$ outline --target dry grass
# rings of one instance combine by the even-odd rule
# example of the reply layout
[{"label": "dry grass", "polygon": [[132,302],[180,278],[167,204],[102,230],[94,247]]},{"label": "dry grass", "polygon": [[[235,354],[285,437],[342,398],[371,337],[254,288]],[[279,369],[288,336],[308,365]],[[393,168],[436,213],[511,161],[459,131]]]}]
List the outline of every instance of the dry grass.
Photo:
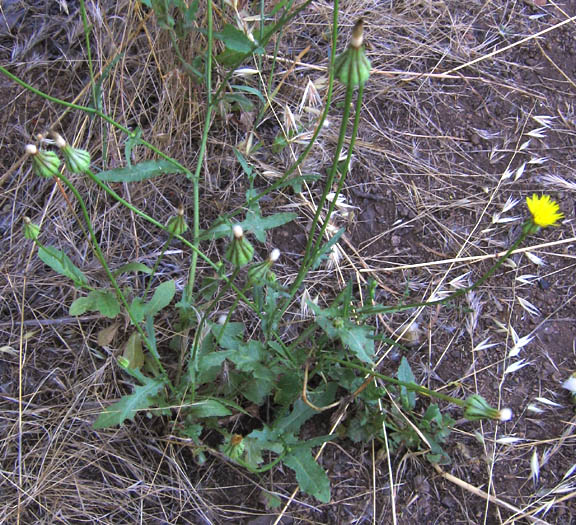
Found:
[{"label": "dry grass", "polygon": [[[419,300],[478,277],[517,234],[521,220],[502,222],[525,214],[522,203],[509,209],[509,199],[522,199],[535,190],[556,195],[567,217],[562,228],[544,232],[512,257],[513,264],[467,299],[467,309],[426,309],[377,319],[382,333],[399,336],[417,321],[420,335],[410,360],[420,382],[456,396],[479,392],[496,405],[511,406],[516,416],[509,424],[457,424],[449,449],[454,463],[438,473],[421,456],[404,451],[391,457],[378,445],[327,444],[318,453],[333,482],[333,502],[329,507],[299,496],[292,479],[281,471],[251,477],[215,456],[198,466],[187,443],[173,435],[170,423],[143,418],[118,430],[94,431],[90,425],[103,406],[127,392],[128,384],[115,365],[115,356],[125,338],[123,324],[107,347],[98,347],[97,334],[108,323],[94,316],[70,318],[66,312],[76,293],[69,282],[43,267],[19,229],[24,215],[41,224],[45,241],[62,247],[91,277],[104,282],[77,220],[78,208],[60,187],[33,177],[19,154],[33,136],[54,126],[101,163],[105,143],[109,168],[124,164],[123,137],[115,130],[78,112],[67,112],[0,78],[3,93],[0,216],[2,263],[0,386],[1,423],[0,520],[4,523],[453,523],[570,522],[576,493],[573,410],[559,385],[574,369],[574,207],[576,191],[573,155],[576,131],[574,100],[574,5],[565,3],[501,2],[409,1],[342,2],[341,23],[343,36],[359,16],[365,17],[373,74],[367,87],[362,125],[345,194],[353,212],[334,221],[348,229],[331,264],[311,274],[304,287],[325,304],[346,281],[376,278],[381,284],[379,301],[395,303],[407,292]],[[103,110],[187,166],[194,165],[205,110],[203,88],[191,83],[181,71],[165,35],[135,1],[97,2],[91,7],[93,58],[97,75],[102,75]],[[202,226],[207,227],[218,215],[242,205],[245,182],[232,151],[250,140],[270,143],[290,112],[310,132],[314,124],[313,100],[303,98],[310,79],[323,97],[332,2],[316,1],[283,34],[274,82],[283,82],[262,126],[252,130],[254,115],[224,114],[216,118],[203,171]],[[34,86],[61,98],[89,104],[90,88],[79,13],[72,2],[37,7],[4,3],[0,28],[1,62]],[[73,180],[86,197],[102,247],[113,269],[128,261],[153,262],[166,238],[77,177]],[[273,234],[270,243],[284,249],[279,281],[289,284],[297,270],[306,231],[320,190],[312,184],[297,196],[285,190],[262,203],[263,210],[298,210],[299,222]],[[122,197],[164,222],[181,202],[191,215],[192,200],[188,181],[175,174],[149,182],[117,186]],[[302,172],[324,172],[334,146],[339,114],[336,108]],[[260,153],[249,156],[250,163],[272,181],[304,147],[296,141],[279,155]],[[189,256],[175,244],[160,270],[183,285]],[[290,307],[286,337],[294,337],[304,314],[299,301]],[[396,350],[382,346],[378,361],[383,370],[394,371],[399,357]],[[262,499],[263,489],[281,497],[282,506],[271,510]],[[160,344],[171,337],[173,319],[161,319]],[[192,58],[203,37],[190,38],[182,52]],[[202,247],[214,259],[223,246],[213,243]],[[514,356],[517,337],[534,337]],[[272,62],[268,55],[260,71],[265,83]],[[147,159],[144,148],[135,148],[133,161]],[[140,290],[142,283],[133,277],[121,283]],[[246,311],[244,321],[256,329],[258,320]],[[529,366],[505,373],[522,358]],[[258,87],[260,76],[243,80]],[[531,315],[526,300],[541,311]],[[546,260],[546,265],[535,264],[534,255]]]}]

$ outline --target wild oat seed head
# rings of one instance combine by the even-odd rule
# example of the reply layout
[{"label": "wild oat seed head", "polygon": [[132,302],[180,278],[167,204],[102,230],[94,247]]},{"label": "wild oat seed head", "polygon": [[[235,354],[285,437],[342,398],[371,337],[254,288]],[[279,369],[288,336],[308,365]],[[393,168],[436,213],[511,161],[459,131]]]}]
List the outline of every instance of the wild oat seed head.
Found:
[{"label": "wild oat seed head", "polygon": [[562,385],[563,388],[569,390],[572,394],[576,394],[576,375],[572,374]]},{"label": "wild oat seed head", "polygon": [[534,224],[543,228],[556,225],[556,223],[564,217],[564,214],[560,212],[560,209],[558,203],[551,199],[549,195],[539,196],[533,193],[532,197],[527,197],[526,202],[533,219]]}]

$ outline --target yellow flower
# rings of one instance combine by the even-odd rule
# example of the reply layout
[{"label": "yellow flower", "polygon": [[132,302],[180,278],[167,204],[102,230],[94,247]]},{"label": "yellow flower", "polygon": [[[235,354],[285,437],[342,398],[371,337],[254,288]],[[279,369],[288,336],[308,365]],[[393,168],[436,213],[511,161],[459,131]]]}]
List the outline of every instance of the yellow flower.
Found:
[{"label": "yellow flower", "polygon": [[534,194],[526,199],[529,210],[532,215],[533,223],[538,226],[543,228],[556,225],[556,223],[564,217],[564,214],[560,212],[560,209],[558,203],[551,199],[549,195],[539,196]]}]

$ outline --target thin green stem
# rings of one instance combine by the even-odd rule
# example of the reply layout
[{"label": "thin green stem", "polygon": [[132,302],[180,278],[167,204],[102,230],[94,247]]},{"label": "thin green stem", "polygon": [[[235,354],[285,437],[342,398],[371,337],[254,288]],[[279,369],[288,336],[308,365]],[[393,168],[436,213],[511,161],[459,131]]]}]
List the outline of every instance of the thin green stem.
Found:
[{"label": "thin green stem", "polygon": [[184,298],[185,303],[191,303],[195,283],[198,255],[200,228],[199,194],[200,176],[206,152],[206,147],[213,109],[212,88],[212,60],[213,38],[213,24],[212,1],[207,1],[207,36],[206,69],[205,73],[207,92],[207,106],[202,136],[195,172],[191,175],[193,187],[193,202],[194,206],[193,217],[193,244],[196,249],[192,253],[191,264],[189,272],[188,280],[185,287]]},{"label": "thin green stem", "polygon": [[355,115],[353,129],[348,151],[332,202],[330,203],[326,217],[321,225],[318,237],[315,236],[315,231],[320,220],[321,213],[327,199],[327,195],[332,189],[338,171],[340,154],[344,144],[350,109],[354,88],[349,85],[346,92],[345,106],[342,118],[340,132],[332,166],[331,167],[320,199],[313,220],[302,263],[298,273],[289,291],[289,297],[278,310],[277,317],[281,317],[288,307],[314,263],[332,214],[335,208],[338,196],[343,188],[353,150],[358,129],[363,92],[363,86],[359,87],[355,111]]},{"label": "thin green stem", "polygon": [[90,35],[90,28],[87,16],[84,0],[80,0],[80,7],[82,20],[85,39],[87,59],[91,83],[91,88],[93,99],[93,103],[95,108],[99,108],[99,103],[97,97],[95,78],[91,54]]},{"label": "thin green stem", "polygon": [[445,304],[476,289],[489,279],[511,254],[525,239],[529,233],[525,228],[520,236],[500,259],[477,281],[470,286],[465,288],[459,289],[449,296],[438,300],[407,304],[408,305],[386,306],[370,306],[357,309],[358,314],[371,315],[375,314],[397,312],[421,307]]},{"label": "thin green stem", "polygon": [[[45,99],[71,109],[79,110],[89,114],[98,116],[121,131],[130,136],[134,136],[133,132],[123,126],[101,111],[96,108],[74,104],[52,96],[45,93],[32,86],[10,72],[4,67],[0,65],[0,72],[21,86],[35,94]],[[147,147],[162,158],[170,162],[176,167],[188,176],[191,176],[190,171],[184,166],[174,159],[164,153],[150,143],[142,139],[139,139],[141,144]]]},{"label": "thin green stem", "polygon": [[167,249],[174,238],[174,234],[170,233],[169,237],[162,247],[161,251],[154,264],[152,271],[148,277],[148,282],[143,295],[145,298],[149,292],[155,275],[162,260]]},{"label": "thin green stem", "polygon": [[[305,256],[304,263],[310,268],[319,249],[323,241],[324,235],[329,224],[329,221],[336,206],[338,198],[343,188],[349,168],[358,131],[360,119],[363,96],[363,83],[358,88],[355,110],[355,114],[352,132],[349,143],[347,155],[343,165],[339,181],[332,200],[329,205],[328,211],[315,244],[309,253]],[[335,162],[332,168],[334,172],[332,179],[333,181],[338,169],[338,165],[339,151],[337,156],[335,156]],[[349,86],[347,89],[347,99],[350,88]]]},{"label": "thin green stem", "polygon": [[[226,284],[222,288],[207,309],[206,309],[201,318],[196,329],[193,342],[189,365],[196,373],[197,367],[197,362],[198,350],[202,333],[202,329],[208,317],[212,312],[213,307],[216,305],[228,290],[230,288],[230,284],[235,280],[239,272],[239,268],[236,268]],[[229,311],[227,318],[228,319],[234,310],[234,308],[238,301],[238,297],[237,296],[236,301]],[[192,390],[194,396],[195,389]]]},{"label": "thin green stem", "polygon": [[323,360],[339,364],[348,368],[353,368],[373,377],[380,379],[388,383],[403,387],[404,387],[408,390],[416,392],[429,397],[443,400],[454,404],[463,408],[466,406],[466,401],[446,394],[441,393],[413,383],[404,382],[392,377],[377,372],[369,368],[346,361],[325,356]]},{"label": "thin green stem", "polygon": [[[94,182],[114,199],[136,214],[155,226],[170,234],[170,229],[158,221],[125,200],[98,178],[95,174],[88,170],[86,173],[90,179]],[[218,271],[219,268],[217,264],[204,254],[189,241],[181,235],[174,235],[175,238],[181,241],[182,243],[193,251],[197,251],[199,257],[203,260],[215,270]],[[256,311],[256,307],[235,285],[231,284],[232,289],[237,293],[251,310]],[[227,281],[227,277],[223,277],[223,280]]]},{"label": "thin green stem", "polygon": [[[68,188],[73,193],[79,204],[87,227],[94,252],[114,289],[118,298],[126,309],[132,323],[144,340],[148,345],[148,339],[145,333],[133,316],[130,306],[108,265],[106,260],[102,252],[98,241],[92,226],[91,220],[84,200],[77,189],[69,180],[65,175],[59,173],[58,177]],[[163,375],[167,377],[166,372],[160,360],[153,351],[151,352]]]}]

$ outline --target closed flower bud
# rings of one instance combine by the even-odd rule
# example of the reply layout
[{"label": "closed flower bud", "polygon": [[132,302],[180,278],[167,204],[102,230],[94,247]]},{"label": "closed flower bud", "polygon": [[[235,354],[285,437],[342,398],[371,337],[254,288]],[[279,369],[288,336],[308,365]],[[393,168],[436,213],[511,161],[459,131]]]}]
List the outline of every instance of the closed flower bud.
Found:
[{"label": "closed flower bud", "polygon": [[370,61],[366,56],[363,44],[363,23],[360,19],[354,27],[350,44],[346,50],[336,58],[335,65],[335,77],[347,86],[354,87],[365,84],[370,75],[371,67]]},{"label": "closed flower bud", "polygon": [[81,149],[74,148],[66,144],[61,150],[65,158],[66,166],[69,171],[73,173],[84,173],[88,171],[90,167],[91,158],[88,151]]},{"label": "closed flower bud", "polygon": [[464,413],[464,417],[471,421],[475,420],[492,419],[498,419],[498,410],[492,408],[486,400],[481,395],[472,395],[467,398]]},{"label": "closed flower bud", "polygon": [[55,152],[40,150],[34,145],[31,144],[26,146],[25,150],[27,154],[32,156],[33,168],[34,172],[38,175],[46,178],[50,178],[59,174],[59,167],[61,162]]},{"label": "closed flower bud", "polygon": [[262,285],[268,282],[274,282],[276,278],[275,274],[270,269],[275,262],[280,258],[280,249],[274,248],[267,259],[260,263],[253,265],[248,271],[248,280],[251,285]]},{"label": "closed flower bud", "polygon": [[31,221],[28,217],[23,217],[24,225],[24,234],[25,238],[36,241],[39,235],[40,230],[40,226],[33,223]]},{"label": "closed flower bud", "polygon": [[129,369],[130,367],[130,361],[126,358],[122,356],[119,356],[117,359],[118,364],[121,368],[125,369]]},{"label": "closed flower bud", "polygon": [[181,235],[188,230],[188,226],[184,217],[184,210],[181,205],[178,209],[178,214],[170,218],[167,224],[167,228],[168,232],[172,235]]},{"label": "closed flower bud", "polygon": [[238,224],[233,227],[234,238],[231,243],[230,243],[226,252],[226,257],[234,266],[239,267],[245,266],[252,260],[254,253],[254,248],[250,242],[244,237],[242,227]]}]

